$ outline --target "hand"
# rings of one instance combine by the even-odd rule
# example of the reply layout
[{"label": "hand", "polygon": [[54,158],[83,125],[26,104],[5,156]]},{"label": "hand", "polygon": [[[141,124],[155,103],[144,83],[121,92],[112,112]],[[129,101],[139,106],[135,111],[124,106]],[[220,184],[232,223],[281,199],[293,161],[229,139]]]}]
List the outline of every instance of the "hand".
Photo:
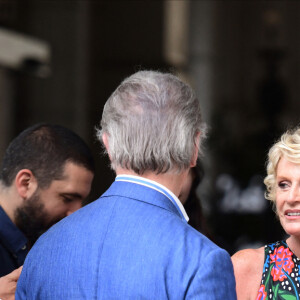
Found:
[{"label": "hand", "polygon": [[15,294],[17,283],[18,280],[22,270],[22,266],[20,267],[9,274],[0,278],[0,299],[3,300],[14,300],[15,298]]}]

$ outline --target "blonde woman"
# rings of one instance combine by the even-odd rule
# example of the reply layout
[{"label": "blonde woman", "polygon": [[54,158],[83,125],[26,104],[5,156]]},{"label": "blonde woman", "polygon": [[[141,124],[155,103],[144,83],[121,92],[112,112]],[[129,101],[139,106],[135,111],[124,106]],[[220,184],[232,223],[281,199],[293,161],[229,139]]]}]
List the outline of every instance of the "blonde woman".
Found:
[{"label": "blonde woman", "polygon": [[284,133],[278,142],[273,145],[268,154],[267,175],[264,181],[267,189],[266,198],[274,203],[277,215],[283,228],[289,237],[285,240],[272,243],[258,249],[248,249],[242,250],[234,254],[232,258],[236,280],[236,287],[238,299],[246,300],[247,299],[300,299],[300,273],[299,269],[300,247],[300,128]]}]

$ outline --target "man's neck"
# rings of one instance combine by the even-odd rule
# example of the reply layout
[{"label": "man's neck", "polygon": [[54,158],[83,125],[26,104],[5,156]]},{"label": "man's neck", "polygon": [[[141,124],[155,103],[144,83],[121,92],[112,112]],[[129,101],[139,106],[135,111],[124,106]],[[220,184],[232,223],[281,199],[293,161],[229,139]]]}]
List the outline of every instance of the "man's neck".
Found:
[{"label": "man's neck", "polygon": [[120,168],[119,167],[116,171],[117,176],[118,175],[128,175],[139,176],[156,182],[164,186],[174,193],[177,197],[178,197],[182,189],[183,183],[187,177],[188,171],[189,170],[185,170],[178,173],[169,173],[171,172],[158,174],[150,171],[148,171],[140,175],[131,170],[124,169]]},{"label": "man's neck", "polygon": [[15,222],[14,212],[15,210],[15,202],[13,198],[14,198],[12,194],[14,192],[9,188],[11,187],[4,187],[1,183],[0,186],[0,205],[4,211],[14,224]]}]

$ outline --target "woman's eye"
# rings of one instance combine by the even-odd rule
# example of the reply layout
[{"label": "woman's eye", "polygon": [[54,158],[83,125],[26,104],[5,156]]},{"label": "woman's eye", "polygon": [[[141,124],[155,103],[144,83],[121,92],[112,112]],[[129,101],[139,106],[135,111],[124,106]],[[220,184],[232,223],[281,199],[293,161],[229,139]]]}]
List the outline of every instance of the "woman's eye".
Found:
[{"label": "woman's eye", "polygon": [[279,182],[278,185],[281,189],[287,188],[288,186],[289,185],[285,182]]}]

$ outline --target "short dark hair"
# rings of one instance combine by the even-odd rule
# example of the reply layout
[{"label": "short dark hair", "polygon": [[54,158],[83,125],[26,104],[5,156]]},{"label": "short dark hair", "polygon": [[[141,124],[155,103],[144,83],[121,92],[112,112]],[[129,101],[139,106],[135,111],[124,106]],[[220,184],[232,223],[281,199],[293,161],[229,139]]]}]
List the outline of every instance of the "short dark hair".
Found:
[{"label": "short dark hair", "polygon": [[24,130],[12,141],[6,150],[0,171],[0,181],[6,186],[10,186],[18,172],[22,169],[30,169],[36,178],[40,187],[45,188],[49,186],[53,180],[61,178],[66,163],[71,162],[84,167],[93,173],[95,172],[94,161],[90,150],[86,143],[75,133],[69,129],[59,125],[55,125],[44,123],[39,123]]}]

